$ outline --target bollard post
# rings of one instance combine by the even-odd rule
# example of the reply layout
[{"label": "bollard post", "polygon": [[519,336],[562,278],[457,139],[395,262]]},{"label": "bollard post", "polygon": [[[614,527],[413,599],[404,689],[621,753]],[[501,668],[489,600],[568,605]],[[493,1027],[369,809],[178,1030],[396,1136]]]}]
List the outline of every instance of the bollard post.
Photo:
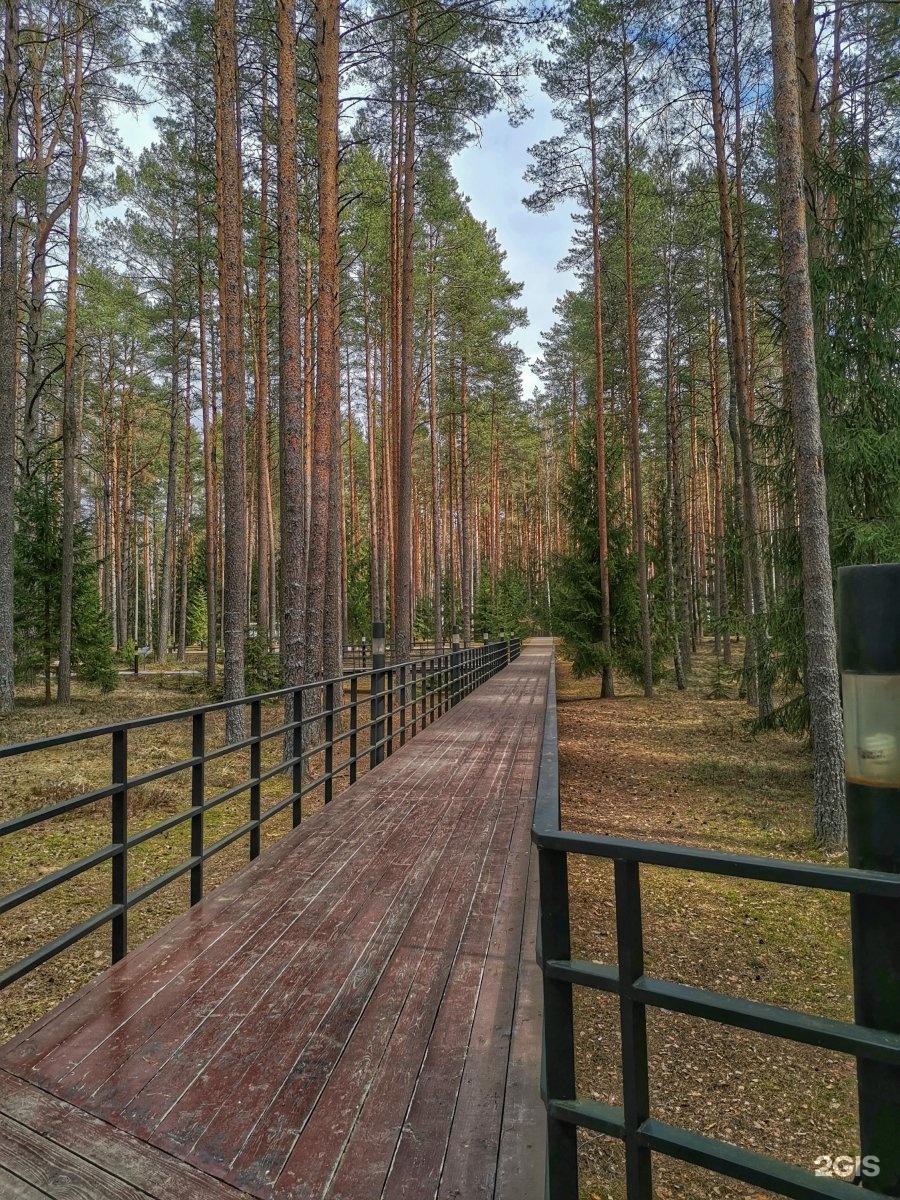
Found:
[{"label": "bollard post", "polygon": [[[900,873],[900,564],[841,568],[838,577],[840,648],[844,720],[849,859],[850,867]],[[860,1025],[896,1034],[900,1032],[900,900],[867,895],[851,896],[851,919],[855,1016]],[[900,1067],[862,1058],[857,1061],[862,1188],[883,1195],[900,1197]]]},{"label": "bollard post", "polygon": [[374,767],[384,760],[383,736],[384,732],[384,699],[383,694],[385,659],[385,628],[383,622],[373,622],[372,649],[371,706],[370,767]]},{"label": "bollard post", "polygon": [[139,673],[139,655],[135,653],[134,657],[133,670],[134,675],[137,676]]},{"label": "bollard post", "polygon": [[451,634],[451,706],[455,706],[459,700],[461,661],[460,638],[460,631],[458,626],[454,625]]}]

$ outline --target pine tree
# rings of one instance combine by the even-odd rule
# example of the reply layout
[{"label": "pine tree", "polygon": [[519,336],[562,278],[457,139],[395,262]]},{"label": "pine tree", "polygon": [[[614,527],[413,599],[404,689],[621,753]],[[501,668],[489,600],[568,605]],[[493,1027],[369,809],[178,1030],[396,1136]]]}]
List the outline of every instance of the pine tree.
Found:
[{"label": "pine tree", "polygon": [[[16,577],[15,608],[17,677],[30,682],[42,676],[46,703],[52,700],[51,683],[53,668],[59,657],[61,624],[59,585],[62,563],[62,503],[60,483],[46,470],[39,471],[19,490],[15,549]],[[75,527],[73,561],[71,665],[77,677],[107,693],[115,688],[118,681],[112,650],[112,631],[108,617],[101,611],[97,582],[97,565],[92,556],[90,529],[82,522]]]}]

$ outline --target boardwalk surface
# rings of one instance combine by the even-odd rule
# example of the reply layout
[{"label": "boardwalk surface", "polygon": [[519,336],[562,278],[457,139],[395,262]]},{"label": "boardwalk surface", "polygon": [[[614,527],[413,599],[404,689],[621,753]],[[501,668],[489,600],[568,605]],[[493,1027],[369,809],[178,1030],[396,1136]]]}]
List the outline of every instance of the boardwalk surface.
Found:
[{"label": "boardwalk surface", "polygon": [[529,840],[550,660],[550,643],[536,641],[516,661],[232,880],[0,1050],[0,1197],[94,1200],[236,1200],[243,1195],[289,1200],[535,1200],[543,1194],[543,1112],[539,1098],[539,984],[534,959],[535,880]]}]

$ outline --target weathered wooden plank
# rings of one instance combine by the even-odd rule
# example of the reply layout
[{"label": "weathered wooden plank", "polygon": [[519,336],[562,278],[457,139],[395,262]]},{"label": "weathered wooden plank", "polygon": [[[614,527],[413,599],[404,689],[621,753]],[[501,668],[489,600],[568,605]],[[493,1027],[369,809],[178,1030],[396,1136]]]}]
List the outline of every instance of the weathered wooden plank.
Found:
[{"label": "weathered wooden plank", "polygon": [[[325,1185],[328,1167],[333,1166],[365,1096],[368,1078],[379,1060],[374,1047],[384,1048],[412,982],[427,951],[429,958],[451,938],[455,945],[471,892],[470,878],[486,852],[488,836],[496,817],[497,801],[487,789],[470,790],[471,807],[460,808],[453,836],[446,840],[426,889],[420,894],[379,980],[360,1024],[347,1039],[335,1038],[331,1024],[325,1021],[320,1028],[325,1053],[315,1060],[308,1049],[291,1073],[276,1110],[267,1114],[267,1125],[249,1141],[236,1165],[244,1172],[237,1177],[252,1183],[260,1166],[269,1164],[273,1177],[291,1151],[292,1168],[287,1177],[298,1183],[297,1169],[307,1194],[312,1196]],[[292,1115],[295,1129],[301,1134],[296,1121],[312,1107],[308,1098],[311,1087],[322,1093],[324,1081],[317,1076],[327,1071],[328,1104],[320,1100],[302,1133],[303,1146],[294,1147],[288,1137]],[[308,1147],[321,1172],[313,1182],[306,1155]],[[284,1176],[279,1176],[279,1187],[288,1186]],[[432,941],[438,928],[438,946]],[[497,746],[490,751],[496,757]]]},{"label": "weathered wooden plank", "polygon": [[0,1195],[6,1200],[47,1200],[48,1194],[8,1171],[0,1165]]},{"label": "weathered wooden plank", "polygon": [[[299,965],[299,982],[302,986],[303,1017],[298,1021],[291,994],[282,997],[241,1030],[241,1040],[259,1051],[244,1069],[244,1080],[253,1083],[252,1096],[243,1107],[238,1122],[231,1108],[220,1109],[197,1148],[203,1160],[222,1161],[249,1128],[252,1134],[240,1154],[240,1161],[248,1166],[258,1164],[276,1174],[291,1146],[280,1152],[271,1143],[284,1141],[306,1116],[306,1111],[269,1114],[266,1101],[276,1098],[297,1075],[309,1071],[315,1075],[330,1071],[394,949],[414,907],[425,888],[433,884],[433,873],[444,847],[457,835],[457,827],[468,819],[468,807],[448,805],[435,820],[429,806],[420,802],[407,822],[396,826],[392,849],[395,857],[390,868],[382,877],[368,906],[349,923],[350,935],[344,938],[330,938],[323,966],[304,961]],[[322,1052],[318,1054],[310,1042],[319,1032]],[[242,1079],[234,1085],[241,1090]]]},{"label": "weathered wooden plank", "polygon": [[510,1050],[523,929],[523,919],[530,841],[531,811],[527,804],[520,805],[474,1015],[464,1070],[437,1193],[441,1200],[489,1200],[493,1197]]},{"label": "weathered wooden plank", "polygon": [[243,1194],[224,1182],[210,1178],[180,1160],[144,1143],[71,1105],[16,1077],[0,1070],[0,1113],[74,1153],[96,1166],[140,1188],[156,1200],[170,1200],[177,1195],[195,1200],[238,1200]]},{"label": "weathered wooden plank", "polygon": [[367,1096],[401,1012],[413,987],[440,972],[442,958],[450,959],[461,934],[474,881],[479,875],[488,844],[482,829],[487,809],[495,807],[492,800],[485,799],[478,817],[472,823],[465,852],[456,854],[455,871],[447,875],[444,887],[431,889],[415,913],[359,1024],[329,1078],[277,1181],[287,1193],[302,1184],[311,1200],[323,1196]]},{"label": "weathered wooden plank", "polygon": [[[372,794],[342,805],[335,804],[299,828],[185,914],[145,942],[114,967],[100,974],[67,1000],[6,1044],[0,1052],[0,1064],[18,1072],[37,1067],[40,1078],[48,1082],[68,1071],[89,1050],[110,1036],[110,1021],[117,1018],[122,1025],[138,1012],[147,1017],[147,1005],[159,997],[164,986],[174,978],[189,988],[192,975],[214,970],[220,952],[217,941],[238,922],[277,908],[282,895],[290,896],[297,883],[297,872],[311,876],[331,862],[344,863],[346,855],[346,835],[391,800],[388,795]],[[60,1046],[66,1047],[60,1062],[54,1058]]]},{"label": "weathered wooden plank", "polygon": [[469,1046],[472,1024],[513,832],[516,812],[503,812],[498,823],[496,840],[472,903],[468,921],[429,1040],[428,1051],[420,1071],[383,1192],[385,1199],[432,1196],[436,1193]]},{"label": "weathered wooden plank", "polygon": [[[190,964],[172,976],[168,986],[158,988],[130,1020],[122,1022],[107,1039],[82,1058],[78,1068],[63,1075],[59,1091],[68,1098],[97,1097],[91,1108],[113,1120],[186,1040],[190,1038],[208,1015],[247,978],[253,968],[253,984],[264,989],[267,972],[274,975],[282,964],[281,952],[299,953],[303,940],[318,928],[320,912],[333,910],[345,892],[339,881],[357,870],[356,855],[370,855],[390,833],[398,813],[386,803],[379,819],[366,823],[365,814],[351,826],[340,845],[328,844],[321,868],[303,873],[307,853],[300,855],[291,872],[291,859],[286,861],[284,875],[266,906],[267,880],[259,881],[260,902],[237,924],[226,927],[211,950],[204,952],[195,972]],[[53,1086],[52,1073],[41,1072],[42,1081]],[[241,1004],[249,1003],[248,995],[241,995]],[[296,930],[303,932],[298,946]]]},{"label": "weathered wooden plank", "polygon": [[7,1170],[32,1184],[39,1191],[56,1200],[125,1200],[148,1200],[148,1193],[97,1167],[6,1116],[0,1115],[0,1160]]},{"label": "weathered wooden plank", "polygon": [[[271,1036],[280,1021],[286,1021],[289,1039],[312,994],[333,994],[353,960],[353,927],[360,913],[384,912],[391,897],[379,893],[398,853],[408,858],[394,869],[394,886],[399,887],[428,830],[423,813],[417,813],[415,796],[397,797],[392,812],[378,829],[359,831],[361,852],[348,869],[317,892],[308,906],[277,939],[248,964],[237,959],[199,993],[190,1009],[184,1009],[158,1030],[153,1043],[144,1046],[129,1070],[128,1086],[139,1080],[143,1086],[122,1113],[122,1120],[144,1137],[159,1132],[159,1145],[190,1150],[222,1106],[240,1092],[239,1078],[260,1054],[279,1052],[278,1041]],[[255,1066],[254,1086],[268,1087],[266,1073]],[[245,1133],[251,1119],[242,1102],[239,1114]],[[215,1152],[203,1154],[203,1162],[217,1165],[222,1161]],[[210,991],[216,1003],[209,1009],[204,1002]],[[201,1020],[192,1010],[201,1001]],[[310,994],[309,979],[315,980],[314,993]],[[437,759],[430,769],[437,771],[441,763]],[[226,1142],[231,1150],[235,1141],[229,1136]]]},{"label": "weathered wooden plank", "polygon": [[[465,1019],[466,986],[472,988],[472,1003],[488,938],[482,926],[491,920],[515,817],[500,804],[490,838],[489,847],[473,889],[460,941],[449,947],[440,972],[436,972],[418,989],[413,989],[400,1016],[390,1044],[333,1181],[334,1195],[380,1196],[409,1118],[409,1106],[428,1061],[428,1073],[444,1097],[449,1086],[455,1099],[458,1077],[454,1069],[454,1057],[464,1056],[469,1031]],[[446,1137],[433,1147],[442,1158]],[[452,1031],[447,1039],[435,1035],[438,1029]],[[424,1179],[420,1179],[421,1195],[429,1195]]]}]

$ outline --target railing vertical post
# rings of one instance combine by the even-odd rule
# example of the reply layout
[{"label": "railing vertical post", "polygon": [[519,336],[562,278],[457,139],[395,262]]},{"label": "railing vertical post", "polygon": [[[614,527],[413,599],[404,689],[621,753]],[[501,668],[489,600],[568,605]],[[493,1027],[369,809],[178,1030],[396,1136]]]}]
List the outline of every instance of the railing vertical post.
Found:
[{"label": "railing vertical post", "polygon": [[633,987],[643,973],[643,943],[639,865],[637,861],[616,860],[614,864],[619,985],[627,1200],[653,1200],[651,1151],[638,1143],[637,1134],[641,1124],[649,1118],[649,1078],[645,1006],[634,999]]},{"label": "railing vertical post", "polygon": [[201,710],[192,717],[192,756],[196,759],[191,771],[191,803],[194,810],[191,820],[191,857],[196,860],[190,871],[190,905],[194,905],[202,899],[204,867],[203,859],[204,843],[205,764],[205,713]]},{"label": "railing vertical post", "polygon": [[[543,976],[544,1024],[543,1055],[547,1106],[547,1134],[548,1200],[579,1200],[577,1130],[573,1124],[555,1118],[550,1111],[551,1101],[576,1099],[572,984],[568,982],[550,978]],[[566,961],[571,958],[567,856],[565,852],[540,848],[538,852],[540,923],[540,955],[542,962],[553,959]]]},{"label": "railing vertical post", "polygon": [[334,731],[335,681],[327,681],[324,686],[324,737],[325,741],[324,758],[324,804],[330,803],[333,797],[333,765]]},{"label": "railing vertical post", "polygon": [[293,760],[291,770],[291,787],[293,796],[292,813],[292,824],[295,829],[302,821],[302,800],[301,795],[303,783],[303,766],[302,762],[303,746],[303,693],[302,688],[298,688],[293,691],[292,704],[292,722],[291,756]]},{"label": "railing vertical post", "polygon": [[436,706],[438,698],[437,692],[439,677],[435,674],[436,661],[433,657],[430,661],[430,669],[428,689],[429,710],[430,714],[429,723],[433,724],[436,716]]},{"label": "railing vertical post", "polygon": [[451,697],[450,702],[451,706],[455,706],[461,698],[460,692],[461,686],[462,655],[460,645],[460,631],[458,626],[453,626],[451,636]]},{"label": "railing vertical post", "polygon": [[506,637],[506,664],[509,665],[512,661],[512,642],[510,632],[507,630]]},{"label": "railing vertical post", "polygon": [[113,919],[111,925],[111,956],[113,963],[121,960],[127,952],[127,925],[128,883],[127,848],[128,826],[127,814],[128,794],[128,737],[126,729],[117,729],[112,736],[112,783],[118,787],[111,797],[112,823],[112,843],[119,848],[111,863],[111,900],[113,905],[120,906],[121,910]]},{"label": "railing vertical post", "polygon": [[420,717],[420,730],[426,729],[427,719],[428,684],[427,679],[427,660],[422,658],[420,671],[421,679],[421,694]]},{"label": "railing vertical post", "polygon": [[370,769],[384,761],[383,733],[384,725],[383,719],[384,707],[383,697],[385,654],[384,622],[373,622],[372,655],[370,734]]},{"label": "railing vertical post", "polygon": [[[399,666],[400,714],[400,746],[405,745],[407,720],[407,669],[405,664]],[[413,694],[415,687],[415,664],[411,663]],[[411,736],[415,734],[414,721]]]},{"label": "railing vertical post", "polygon": [[357,675],[352,675],[350,680],[349,737],[349,781],[351,785],[356,782],[357,774],[357,737],[358,715],[358,679]]},{"label": "railing vertical post", "polygon": [[261,787],[259,781],[261,773],[261,705],[259,700],[252,700],[250,707],[251,711],[250,730],[251,741],[250,752],[250,773],[251,783],[249,795],[250,801],[250,818],[251,826],[249,838],[249,853],[251,861],[259,856],[260,848]]},{"label": "railing vertical post", "polygon": [[394,718],[395,696],[395,673],[392,666],[386,669],[386,684],[385,693],[386,697],[387,725],[386,735],[387,739],[386,753],[388,757],[392,755],[394,747]]}]

